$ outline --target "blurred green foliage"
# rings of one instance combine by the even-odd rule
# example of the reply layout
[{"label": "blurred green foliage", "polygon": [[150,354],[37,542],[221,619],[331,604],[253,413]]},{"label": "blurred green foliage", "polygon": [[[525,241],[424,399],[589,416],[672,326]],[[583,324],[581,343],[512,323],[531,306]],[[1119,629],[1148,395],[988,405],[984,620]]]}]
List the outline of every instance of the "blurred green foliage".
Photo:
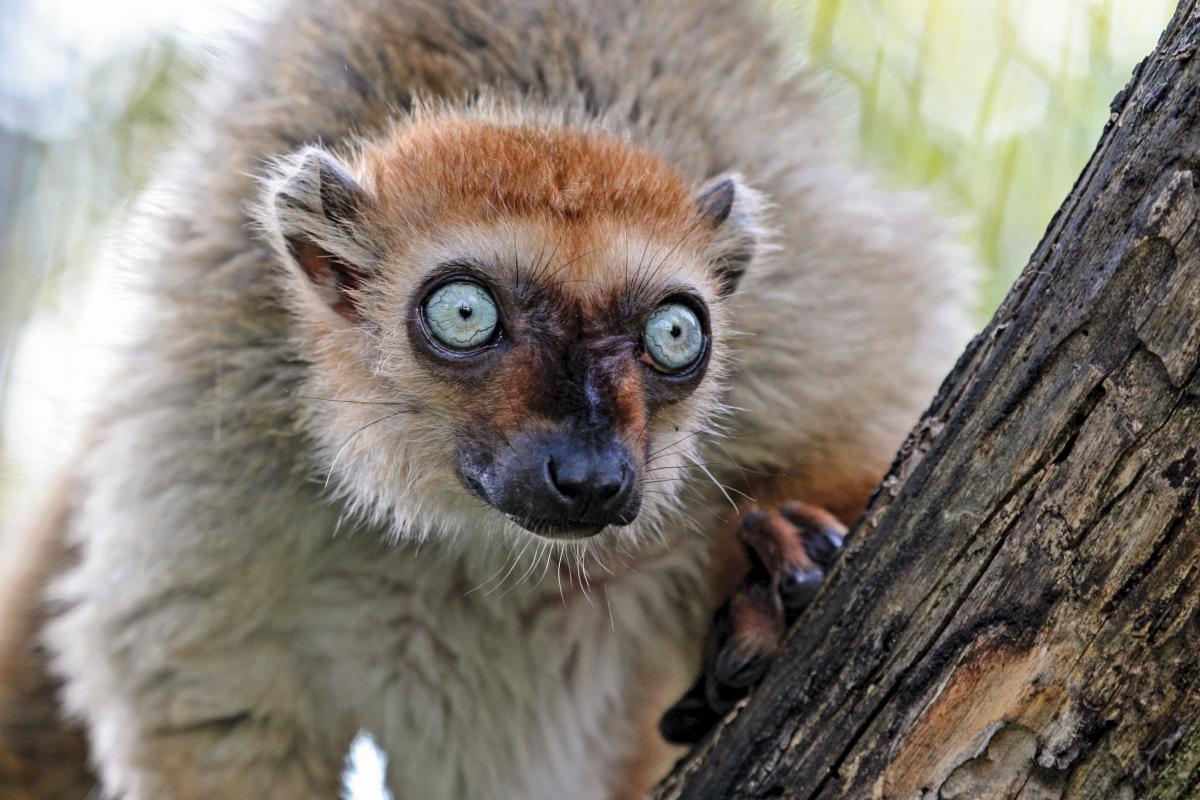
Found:
[{"label": "blurred green foliage", "polygon": [[1000,302],[1095,147],[1115,93],[1126,83],[1137,60],[1149,54],[1174,9],[1174,0],[776,0],[775,6],[797,33],[797,59],[827,77],[835,103],[849,114],[864,153],[902,185],[931,187],[948,213],[964,222],[966,239],[983,264],[980,316],[982,322]]}]

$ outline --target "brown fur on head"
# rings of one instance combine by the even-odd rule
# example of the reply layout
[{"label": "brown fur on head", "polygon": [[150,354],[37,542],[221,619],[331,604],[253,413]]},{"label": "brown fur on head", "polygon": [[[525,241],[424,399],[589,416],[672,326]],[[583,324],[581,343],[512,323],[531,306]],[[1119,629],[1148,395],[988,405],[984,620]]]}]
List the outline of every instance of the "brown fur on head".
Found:
[{"label": "brown fur on head", "polygon": [[[694,186],[663,160],[609,133],[545,121],[497,118],[482,112],[440,112],[405,121],[344,160],[313,147],[280,161],[259,217],[290,266],[290,295],[311,369],[309,420],[329,473],[354,507],[389,521],[397,532],[503,525],[505,518],[535,532],[571,539],[617,525],[637,539],[676,502],[682,473],[701,438],[694,434],[718,425],[720,379],[729,329],[723,301],[753,254],[762,202],[756,193],[731,176]],[[432,331],[427,302],[448,284],[469,285],[494,301],[500,319],[487,338],[465,352],[444,345]],[[667,371],[648,353],[642,333],[649,316],[665,303],[680,303],[703,329],[702,353],[685,367]]]}]

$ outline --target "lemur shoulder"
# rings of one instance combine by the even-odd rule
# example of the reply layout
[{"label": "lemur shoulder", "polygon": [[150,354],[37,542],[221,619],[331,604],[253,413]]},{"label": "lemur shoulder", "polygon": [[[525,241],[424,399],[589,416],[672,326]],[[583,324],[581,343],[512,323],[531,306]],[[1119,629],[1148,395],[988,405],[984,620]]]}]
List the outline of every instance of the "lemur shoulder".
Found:
[{"label": "lemur shoulder", "polygon": [[[369,730],[388,757],[387,783],[396,798],[609,798],[642,796],[678,753],[666,741],[693,742],[760,677],[788,623],[812,596],[844,533],[965,340],[965,265],[922,197],[885,191],[844,157],[808,78],[786,68],[783,47],[759,8],[725,0],[354,0],[336,3],[287,0],[233,54],[159,188],[164,200],[142,227],[155,233],[135,260],[148,310],[70,478],[69,503],[31,538],[50,554],[30,568],[46,592],[8,592],[5,625],[45,641],[66,710],[86,728],[94,768],[108,795],[126,800],[336,797],[347,744]],[[20,709],[13,668],[0,679]]]}]

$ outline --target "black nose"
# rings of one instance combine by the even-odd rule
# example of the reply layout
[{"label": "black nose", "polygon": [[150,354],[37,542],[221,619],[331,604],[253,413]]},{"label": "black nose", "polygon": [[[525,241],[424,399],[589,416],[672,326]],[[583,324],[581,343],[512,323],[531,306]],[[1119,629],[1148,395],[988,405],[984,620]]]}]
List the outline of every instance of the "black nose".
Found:
[{"label": "black nose", "polygon": [[628,525],[636,519],[641,505],[642,493],[636,465],[631,451],[619,434],[611,431],[564,429],[532,432],[508,438],[494,457],[481,457],[466,448],[460,450],[459,473],[467,489],[504,514],[513,522],[542,535],[576,538],[597,533],[607,525]]},{"label": "black nose", "polygon": [[599,451],[577,447],[568,446],[552,447],[546,461],[545,478],[570,519],[581,521],[605,519],[609,510],[621,506],[632,485],[633,468],[622,448],[609,447]]},{"label": "black nose", "polygon": [[559,435],[544,441],[542,479],[539,494],[549,517],[557,517],[568,523],[590,526],[601,526],[609,524],[627,524],[635,518],[640,503],[634,502],[634,468],[627,448],[614,438],[600,443],[584,441],[575,436]]}]

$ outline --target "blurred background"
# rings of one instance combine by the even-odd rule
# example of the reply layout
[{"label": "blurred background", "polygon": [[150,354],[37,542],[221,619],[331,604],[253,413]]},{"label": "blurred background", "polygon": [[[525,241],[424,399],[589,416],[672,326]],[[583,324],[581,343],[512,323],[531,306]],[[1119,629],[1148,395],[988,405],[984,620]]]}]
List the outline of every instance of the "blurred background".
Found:
[{"label": "blurred background", "polygon": [[[71,453],[90,400],[103,390],[106,369],[134,300],[106,254],[165,148],[185,133],[182,117],[227,34],[269,7],[259,0],[0,0],[0,537],[28,513],[57,465]],[[984,267],[977,319],[982,326],[1013,280],[1091,153],[1109,113],[1109,103],[1138,61],[1150,52],[1174,8],[1174,0],[768,0],[793,42],[793,60],[820,73],[847,135],[894,184],[927,188],[961,224],[963,240]],[[378,786],[378,765],[367,764],[356,775],[365,787]]]}]

